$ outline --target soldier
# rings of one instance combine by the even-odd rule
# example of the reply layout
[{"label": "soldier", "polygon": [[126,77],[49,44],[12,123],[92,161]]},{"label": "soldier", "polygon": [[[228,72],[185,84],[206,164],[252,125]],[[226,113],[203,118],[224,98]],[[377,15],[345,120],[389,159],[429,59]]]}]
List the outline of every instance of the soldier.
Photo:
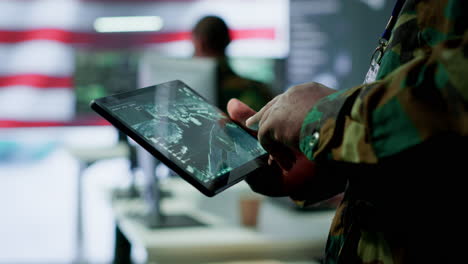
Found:
[{"label": "soldier", "polygon": [[235,73],[229,65],[226,53],[226,47],[230,44],[231,40],[229,29],[224,20],[216,16],[207,16],[202,18],[197,22],[192,31],[192,40],[194,48],[194,56],[199,57],[207,57],[216,59],[218,63],[218,106],[225,111],[227,103],[231,98],[236,98],[250,105],[253,109],[258,110],[273,97],[267,85],[257,81],[242,77]]},{"label": "soldier", "polygon": [[461,263],[463,251],[457,247],[459,237],[463,237],[465,223],[461,219],[464,206],[462,176],[466,174],[466,150],[468,146],[468,22],[465,16],[468,12],[468,3],[463,0],[442,1],[398,0],[391,18],[376,51],[370,70],[363,85],[337,92],[317,83],[309,83],[293,87],[270,102],[257,113],[238,100],[229,100],[228,111],[232,118],[247,126],[258,124],[258,139],[270,155],[270,167],[263,173],[246,179],[253,190],[271,196],[289,196],[300,204],[313,203],[344,191],[344,197],[336,212],[329,234],[324,263]]}]

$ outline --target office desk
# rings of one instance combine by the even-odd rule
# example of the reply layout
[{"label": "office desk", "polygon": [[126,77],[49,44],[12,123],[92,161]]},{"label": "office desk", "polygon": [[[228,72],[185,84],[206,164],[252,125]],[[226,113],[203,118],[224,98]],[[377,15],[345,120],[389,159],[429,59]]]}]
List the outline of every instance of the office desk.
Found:
[{"label": "office desk", "polygon": [[[267,200],[263,200],[257,228],[246,228],[239,224],[225,213],[220,213],[220,210],[211,210],[204,205],[211,203],[218,198],[206,198],[183,181],[172,185],[179,189],[172,199],[166,199],[161,206],[164,212],[168,214],[184,213],[208,225],[203,227],[197,227],[154,229],[147,228],[143,222],[134,215],[144,211],[145,205],[141,200],[112,200],[113,208],[119,228],[132,245],[137,245],[144,248],[147,254],[147,262],[161,264],[188,264],[230,261],[271,259],[281,261],[311,261],[322,256],[331,220],[334,212],[330,211],[314,212],[296,212],[276,205]],[[223,199],[226,205],[222,209],[228,211],[237,211],[236,198],[248,188],[245,183],[241,183],[221,194],[219,199]]]},{"label": "office desk", "polygon": [[[90,199],[86,196],[84,205],[85,229],[81,228],[81,219],[77,217],[81,212],[81,199],[77,199],[81,193],[78,189],[79,174],[79,166],[78,157],[70,153],[69,149],[105,149],[115,146],[117,142],[117,132],[113,127],[107,126],[100,127],[57,127],[0,129],[0,139],[4,142],[10,142],[15,147],[7,152],[3,152],[0,177],[2,180],[1,185],[3,214],[2,218],[0,263],[16,263],[20,262],[31,263],[80,263],[93,262],[102,263],[111,258],[112,239],[110,231],[105,231],[94,232],[89,228],[103,219],[91,220],[94,224],[89,224],[89,216],[94,213],[90,211],[89,202],[102,201],[95,197]],[[91,247],[97,246],[96,252],[102,249],[102,253],[90,254],[90,245],[85,245],[83,252],[82,242],[86,243],[91,240],[96,241]],[[89,193],[89,180],[84,189],[85,194]],[[110,157],[105,153],[101,152],[99,158]],[[108,218],[112,225],[110,216],[103,213],[105,217],[104,224]],[[119,175],[114,175],[114,179],[118,180]],[[111,184],[115,182],[111,180],[105,183]],[[94,237],[107,237],[100,240]],[[123,171],[121,177],[125,179]],[[98,204],[97,210],[101,209]]]}]

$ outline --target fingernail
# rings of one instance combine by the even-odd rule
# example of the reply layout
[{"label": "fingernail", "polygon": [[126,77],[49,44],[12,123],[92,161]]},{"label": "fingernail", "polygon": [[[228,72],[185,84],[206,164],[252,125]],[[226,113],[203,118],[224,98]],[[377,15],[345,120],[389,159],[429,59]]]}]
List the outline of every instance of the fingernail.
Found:
[{"label": "fingernail", "polygon": [[259,130],[259,126],[258,123],[255,123],[247,127],[253,130],[257,130],[258,131]]},{"label": "fingernail", "polygon": [[258,122],[251,124],[250,125],[252,117],[251,117],[247,119],[246,122],[246,126],[251,129],[254,130],[258,130],[259,128]]}]

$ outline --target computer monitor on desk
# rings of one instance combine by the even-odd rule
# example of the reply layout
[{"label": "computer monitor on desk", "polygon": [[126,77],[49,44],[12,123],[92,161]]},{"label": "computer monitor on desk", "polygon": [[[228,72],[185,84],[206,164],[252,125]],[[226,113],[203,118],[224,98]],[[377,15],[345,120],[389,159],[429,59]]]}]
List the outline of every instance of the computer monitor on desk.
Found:
[{"label": "computer monitor on desk", "polygon": [[[195,90],[209,101],[216,104],[217,74],[217,64],[214,59],[202,58],[178,58],[164,57],[156,54],[143,54],[139,64],[138,83],[138,87],[145,87],[174,80],[180,80],[184,82]],[[161,202],[165,195],[160,188],[160,181],[162,177],[167,177],[167,173],[157,173],[170,170],[140,146],[136,145],[137,151],[137,165],[142,171],[146,181],[145,191],[143,195],[149,209],[145,219],[148,226],[153,227],[197,226],[202,224],[184,215],[165,215],[160,206]]]},{"label": "computer monitor on desk", "polygon": [[143,55],[139,65],[139,73],[138,77],[139,87],[145,87],[173,80],[181,80],[204,97],[211,103],[216,104],[217,90],[217,63],[215,59],[207,58],[183,58],[165,57],[158,55],[151,54],[149,55]]}]

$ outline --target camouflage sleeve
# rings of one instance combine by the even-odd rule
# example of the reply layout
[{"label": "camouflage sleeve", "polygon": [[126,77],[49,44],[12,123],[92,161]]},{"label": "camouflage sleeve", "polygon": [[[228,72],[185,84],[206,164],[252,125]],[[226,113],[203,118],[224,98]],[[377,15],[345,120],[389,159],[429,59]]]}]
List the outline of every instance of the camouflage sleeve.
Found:
[{"label": "camouflage sleeve", "polygon": [[[401,33],[400,40],[391,39],[389,49],[385,53],[379,75],[382,79],[374,83],[364,85],[323,98],[308,114],[302,126],[300,148],[310,159],[329,159],[357,163],[376,163],[382,158],[396,154],[406,149],[421,143],[434,136],[446,133],[453,133],[468,137],[468,40],[467,21],[462,15],[468,13],[466,0],[450,1],[408,1],[413,5],[398,18],[397,27],[392,34],[392,38],[397,38]],[[404,36],[405,31],[411,30],[411,25],[415,26],[417,34],[411,34],[423,42],[419,49],[414,49]]]}]

